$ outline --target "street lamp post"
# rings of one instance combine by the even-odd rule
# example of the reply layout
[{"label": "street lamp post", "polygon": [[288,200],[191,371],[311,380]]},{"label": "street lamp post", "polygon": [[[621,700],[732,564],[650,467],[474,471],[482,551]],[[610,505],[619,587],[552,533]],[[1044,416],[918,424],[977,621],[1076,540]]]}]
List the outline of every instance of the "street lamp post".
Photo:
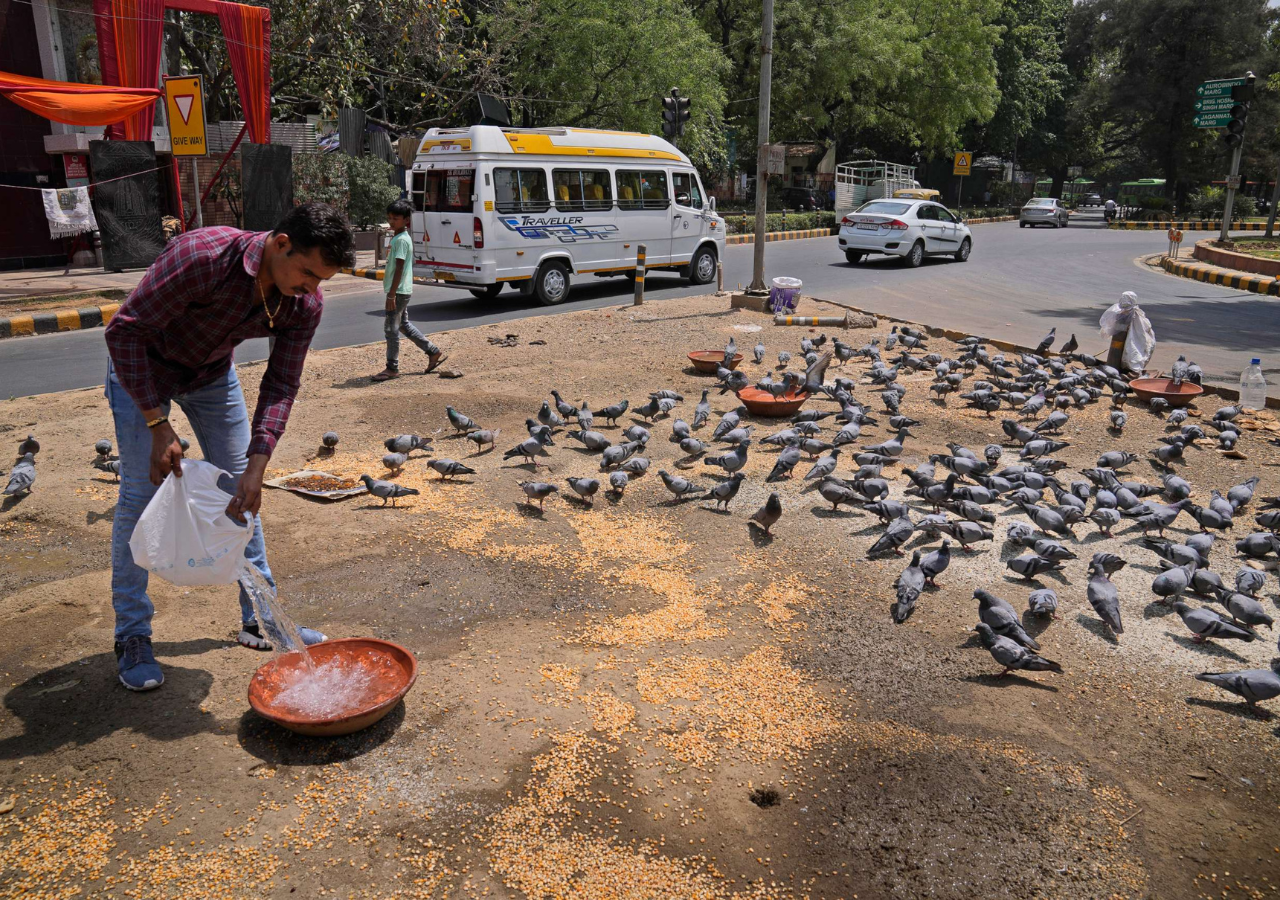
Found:
[{"label": "street lamp post", "polygon": [[762,28],[758,125],[757,156],[756,208],[753,277],[748,289],[748,293],[765,293],[764,262],[767,198],[768,151],[770,124],[771,69],[774,22],[774,0],[764,0]]}]

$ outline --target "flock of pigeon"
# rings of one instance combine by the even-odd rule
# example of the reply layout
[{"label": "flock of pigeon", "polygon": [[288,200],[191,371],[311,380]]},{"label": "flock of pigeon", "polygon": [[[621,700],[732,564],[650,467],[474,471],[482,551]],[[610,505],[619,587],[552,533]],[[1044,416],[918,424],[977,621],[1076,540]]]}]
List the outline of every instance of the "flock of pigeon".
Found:
[{"label": "flock of pigeon", "polygon": [[[799,343],[806,371],[763,376],[754,386],[780,399],[805,394],[835,402],[832,409],[804,409],[758,443],[778,450],[766,483],[790,480],[803,460],[809,468],[803,477],[833,509],[854,505],[878,518],[885,527],[867,554],[897,553],[917,533],[942,544],[924,555],[918,549],[895,583],[894,622],[907,622],[928,585],[934,585],[950,564],[953,540],[963,552],[996,538],[993,529],[1000,506],[1026,516],[1007,525],[1004,539],[1027,552],[1008,560],[1007,567],[1027,582],[1078,557],[1063,541],[1090,524],[1107,537],[1126,519],[1143,532],[1140,545],[1154,553],[1161,569],[1150,587],[1158,602],[1171,605],[1195,640],[1253,640],[1274,621],[1258,598],[1267,576],[1255,566],[1243,565],[1230,583],[1208,567],[1209,547],[1253,502],[1258,477],[1212,493],[1208,505],[1192,503],[1192,485],[1174,470],[1186,450],[1213,434],[1221,449],[1232,452],[1240,438],[1239,407],[1225,406],[1197,425],[1160,397],[1147,405],[1168,427],[1147,458],[1162,475],[1155,485],[1125,473],[1141,457],[1124,449],[1105,452],[1074,481],[1066,478],[1067,463],[1052,456],[1069,445],[1058,437],[1074,411],[1109,398],[1111,436],[1123,434],[1132,390],[1120,371],[1077,349],[1074,334],[1058,354],[1051,354],[1052,330],[1033,353],[991,353],[979,337],[960,340],[954,358],[929,349],[925,332],[896,325],[882,343],[878,336],[859,349],[823,335]],[[599,473],[565,478],[573,499],[589,508],[604,485],[617,500],[651,467],[645,452],[655,420],[667,418],[685,470],[698,461],[724,473],[711,487],[663,469],[657,473],[676,501],[704,498],[727,510],[741,488],[754,428],[743,405],[730,410],[701,438],[713,415],[707,387],[688,419],[673,416],[685,397],[673,389],[656,390],[634,408],[625,400],[593,410],[589,402],[569,403],[556,390],[525,423],[528,436],[502,455],[539,469],[560,434],[599,457]],[[917,421],[899,412],[907,389],[898,379],[903,372],[932,372],[929,395],[942,406],[951,394],[988,416],[1006,409],[1001,426],[1020,461],[1001,466],[1007,446],[992,443],[977,451],[952,442],[913,469],[904,467],[906,501],[891,499],[886,469],[898,464]],[[985,590],[977,590],[979,639],[1006,674],[1018,670],[1062,672],[1060,665],[1044,657],[1011,604]],[[1127,563],[1120,555],[1099,551],[1089,563],[1086,598],[1100,619],[1116,636],[1124,632],[1119,592],[1110,577]],[[1280,497],[1265,497],[1254,519],[1260,529],[1234,542],[1238,554],[1256,564],[1280,558]],[[1269,668],[1195,676],[1244,698],[1250,707],[1280,695],[1279,658]],[[394,477],[417,450],[430,454],[432,438],[407,433],[386,439],[383,465]],[[501,435],[449,405],[445,411],[454,433],[482,449],[495,447]],[[720,395],[750,386],[732,338],[716,373]],[[28,436],[4,493],[31,491],[38,443]],[[363,474],[364,486],[385,505],[419,490]],[[749,519],[769,534],[783,515],[782,495],[775,490]],[[1036,587],[1027,598],[1030,615],[1056,617],[1060,599],[1051,588]],[[443,481],[477,472],[457,459],[434,456],[425,462]],[[518,482],[529,503],[541,507],[560,487],[533,479]],[[1200,528],[1177,544],[1163,534],[1184,514]],[[893,437],[860,446],[862,428],[877,425],[884,414]],[[98,442],[95,467],[119,475],[109,441]],[[870,364],[861,375],[826,377],[833,359],[839,370],[855,359]],[[1175,380],[1200,381],[1199,368],[1180,357],[1173,370]],[[612,428],[628,411],[645,421],[624,426],[617,441],[596,428]],[[872,413],[854,394],[870,385],[885,411]],[[857,467],[850,475],[836,474],[843,451]],[[327,432],[321,453],[332,453],[339,435]],[[1191,594],[1218,604],[1220,609],[1189,604]],[[779,370],[788,368],[793,354],[778,353]],[[753,360],[763,364],[766,349],[758,342]],[[826,419],[834,422],[834,432],[823,434]]]}]

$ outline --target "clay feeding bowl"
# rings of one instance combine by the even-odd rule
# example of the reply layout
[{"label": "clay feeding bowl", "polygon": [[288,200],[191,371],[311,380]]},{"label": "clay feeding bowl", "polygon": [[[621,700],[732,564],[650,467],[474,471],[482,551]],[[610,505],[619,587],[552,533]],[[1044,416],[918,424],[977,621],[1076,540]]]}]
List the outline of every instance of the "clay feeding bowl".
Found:
[{"label": "clay feeding bowl", "polygon": [[775,398],[772,394],[755,387],[748,387],[736,392],[737,396],[751,414],[763,417],[783,417],[792,415],[799,411],[810,395],[806,393],[789,393],[780,398]]},{"label": "clay feeding bowl", "polygon": [[[720,350],[702,350],[689,353],[688,357],[697,371],[704,374],[715,374],[724,361],[724,352]],[[727,367],[731,370],[735,370],[744,358],[742,354],[737,353]]]},{"label": "clay feeding bowl", "polygon": [[402,699],[414,684],[417,674],[417,660],[408,650],[395,643],[373,638],[347,638],[327,641],[310,646],[307,651],[316,667],[340,658],[367,669],[373,675],[368,690],[363,693],[355,707],[325,716],[308,716],[279,702],[280,693],[294,682],[304,664],[296,653],[278,657],[260,667],[251,680],[248,691],[249,704],[260,716],[296,733],[311,736],[336,736],[349,734],[367,728],[385,717]]},{"label": "clay feeding bowl", "polygon": [[1147,402],[1156,397],[1163,397],[1172,408],[1187,406],[1205,391],[1201,386],[1185,381],[1180,385],[1174,386],[1170,377],[1142,377],[1129,382],[1129,386],[1142,401]]}]

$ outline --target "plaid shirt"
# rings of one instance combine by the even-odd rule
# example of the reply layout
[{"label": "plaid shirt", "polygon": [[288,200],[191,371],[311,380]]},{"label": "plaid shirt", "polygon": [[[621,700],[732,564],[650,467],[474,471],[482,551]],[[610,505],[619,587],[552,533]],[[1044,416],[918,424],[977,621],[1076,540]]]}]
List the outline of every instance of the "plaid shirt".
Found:
[{"label": "plaid shirt", "polygon": [[299,387],[307,351],[322,315],[322,293],[284,298],[275,288],[267,298],[273,310],[281,304],[270,329],[256,281],[268,235],[224,227],[209,227],[182,234],[170,242],[108,324],[104,334],[118,380],[141,409],[156,408],[174,397],[213,382],[231,366],[235,346],[244,340],[271,336],[276,341],[261,383],[247,455],[270,455],[284,430]]}]

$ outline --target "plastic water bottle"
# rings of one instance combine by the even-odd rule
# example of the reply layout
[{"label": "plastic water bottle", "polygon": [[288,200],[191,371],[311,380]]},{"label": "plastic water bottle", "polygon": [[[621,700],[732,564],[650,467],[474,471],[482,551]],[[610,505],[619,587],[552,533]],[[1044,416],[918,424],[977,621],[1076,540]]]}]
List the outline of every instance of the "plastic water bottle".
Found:
[{"label": "plastic water bottle", "polygon": [[1259,358],[1252,358],[1249,366],[1242,373],[1239,386],[1241,406],[1260,410],[1266,408],[1267,384],[1263,374]]}]

